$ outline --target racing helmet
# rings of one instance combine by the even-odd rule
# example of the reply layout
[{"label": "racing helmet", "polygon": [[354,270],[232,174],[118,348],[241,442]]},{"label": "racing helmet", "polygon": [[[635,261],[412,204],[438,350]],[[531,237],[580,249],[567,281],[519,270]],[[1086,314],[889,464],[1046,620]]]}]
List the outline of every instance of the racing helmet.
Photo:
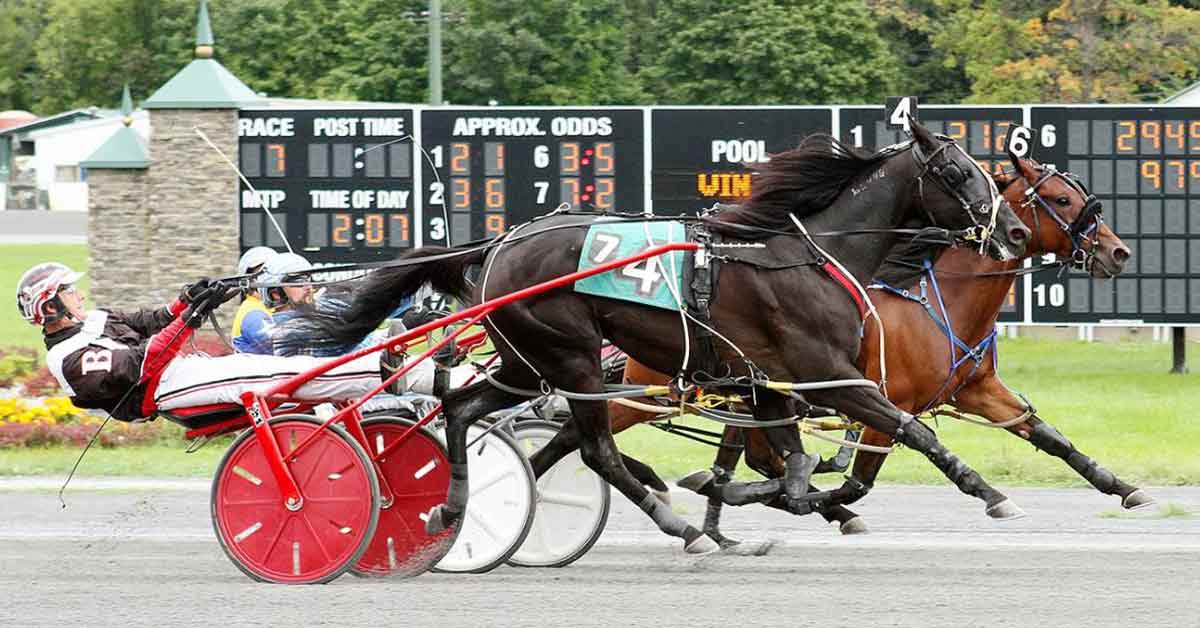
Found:
[{"label": "racing helmet", "polygon": [[261,267],[270,259],[278,255],[274,249],[264,246],[256,246],[246,251],[239,260],[237,266],[237,274],[244,275],[253,273]]},{"label": "racing helmet", "polygon": [[296,273],[310,270],[314,267],[306,258],[294,253],[280,253],[268,259],[263,266],[262,270],[256,280],[261,284],[268,284],[259,287],[259,295],[264,305],[272,308],[287,304],[289,300],[282,288],[274,284],[286,283],[292,281],[303,282],[308,280],[308,275],[292,276]]},{"label": "racing helmet", "polygon": [[[16,293],[17,305],[22,317],[31,324],[39,326],[57,321],[67,314],[57,294],[61,288],[75,283],[82,278],[85,274],[76,272],[63,264],[54,262],[47,262],[36,265],[25,272],[19,280]],[[47,314],[42,307],[48,303],[56,303],[56,314]]]}]

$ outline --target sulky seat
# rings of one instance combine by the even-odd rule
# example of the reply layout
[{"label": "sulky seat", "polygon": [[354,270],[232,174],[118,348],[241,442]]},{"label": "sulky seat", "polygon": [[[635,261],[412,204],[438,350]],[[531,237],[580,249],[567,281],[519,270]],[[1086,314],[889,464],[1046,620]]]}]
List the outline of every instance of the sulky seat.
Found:
[{"label": "sulky seat", "polygon": [[223,423],[235,423],[234,419],[243,418],[248,425],[250,420],[245,416],[245,408],[236,404],[212,404],[200,406],[157,411],[159,415],[190,430],[199,430]]}]

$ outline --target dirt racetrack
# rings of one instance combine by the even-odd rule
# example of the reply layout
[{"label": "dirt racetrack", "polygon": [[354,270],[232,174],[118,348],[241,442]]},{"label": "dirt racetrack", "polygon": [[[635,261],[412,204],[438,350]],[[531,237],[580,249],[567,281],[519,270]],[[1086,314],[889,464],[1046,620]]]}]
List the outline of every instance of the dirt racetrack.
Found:
[{"label": "dirt racetrack", "polygon": [[[855,508],[873,529],[871,535],[848,538],[814,517],[798,519],[756,506],[727,511],[726,532],[739,538],[776,541],[769,555],[688,557],[623,498],[616,497],[607,532],[590,554],[569,568],[549,570],[502,568],[482,576],[427,574],[405,581],[367,581],[348,576],[326,586],[290,587],[252,583],[227,560],[214,539],[209,518],[207,482],[84,482],[67,493],[69,508],[62,511],[47,481],[0,480],[0,626],[178,627],[183,626],[612,626],[857,626],[1083,626],[1200,627],[1200,519],[1149,513],[1116,518],[1117,501],[1086,490],[1014,489],[1007,491],[1031,516],[1002,524],[986,519],[981,505],[948,487],[880,487]],[[1157,488],[1152,494],[1195,512],[1200,509],[1200,488]],[[675,508],[697,524],[704,514],[702,501],[677,491]]]}]

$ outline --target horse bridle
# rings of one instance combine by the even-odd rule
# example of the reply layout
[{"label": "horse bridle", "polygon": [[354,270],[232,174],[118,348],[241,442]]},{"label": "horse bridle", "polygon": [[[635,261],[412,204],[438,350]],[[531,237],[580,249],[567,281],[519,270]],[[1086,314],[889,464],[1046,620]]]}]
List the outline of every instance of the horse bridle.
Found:
[{"label": "horse bridle", "polygon": [[[1003,198],[994,182],[970,156],[950,137],[938,134],[934,136],[943,142],[932,154],[926,156],[916,141],[911,144],[914,158],[921,170],[916,176],[921,205],[925,210],[932,224],[937,227],[936,219],[924,204],[923,180],[927,175],[932,175],[932,180],[960,204],[972,221],[972,226],[955,232],[955,238],[970,243],[978,243],[981,255],[987,242],[995,230],[997,217]],[[972,205],[959,190],[971,175],[944,153],[951,147],[963,154],[975,167],[988,183],[991,199]],[[943,159],[941,163],[933,163],[940,155]]]},{"label": "horse bridle", "polygon": [[[1041,165],[1039,179],[1026,189],[1024,204],[1032,210],[1035,203],[1042,208],[1067,235],[1072,244],[1071,261],[1072,267],[1089,272],[1099,244],[1099,237],[1089,237],[1094,232],[1098,230],[1103,221],[1102,204],[1073,173],[1060,172],[1052,165]],[[1073,221],[1068,223],[1058,212],[1037,193],[1038,188],[1056,176],[1061,178],[1084,198],[1084,207]],[[1040,234],[1039,212],[1033,211],[1036,232]]]}]

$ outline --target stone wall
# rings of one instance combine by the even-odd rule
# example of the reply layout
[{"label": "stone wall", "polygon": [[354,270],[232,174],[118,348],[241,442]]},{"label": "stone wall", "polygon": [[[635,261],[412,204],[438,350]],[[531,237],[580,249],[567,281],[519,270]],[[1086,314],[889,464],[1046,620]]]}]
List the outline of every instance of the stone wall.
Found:
[{"label": "stone wall", "polygon": [[148,263],[150,270],[145,290],[156,304],[166,302],[175,297],[182,285],[203,276],[215,277],[233,275],[239,254],[238,183],[236,175],[220,155],[193,131],[198,127],[236,164],[237,157],[237,110],[182,110],[162,109],[151,112],[152,132],[149,151],[153,163],[148,172]]},{"label": "stone wall", "polygon": [[89,276],[91,281],[91,305],[116,309],[131,309],[135,307],[148,307],[161,304],[150,292],[150,279],[153,275],[150,258],[148,170],[138,169],[107,169],[95,168],[88,171],[89,196],[88,233]]}]

